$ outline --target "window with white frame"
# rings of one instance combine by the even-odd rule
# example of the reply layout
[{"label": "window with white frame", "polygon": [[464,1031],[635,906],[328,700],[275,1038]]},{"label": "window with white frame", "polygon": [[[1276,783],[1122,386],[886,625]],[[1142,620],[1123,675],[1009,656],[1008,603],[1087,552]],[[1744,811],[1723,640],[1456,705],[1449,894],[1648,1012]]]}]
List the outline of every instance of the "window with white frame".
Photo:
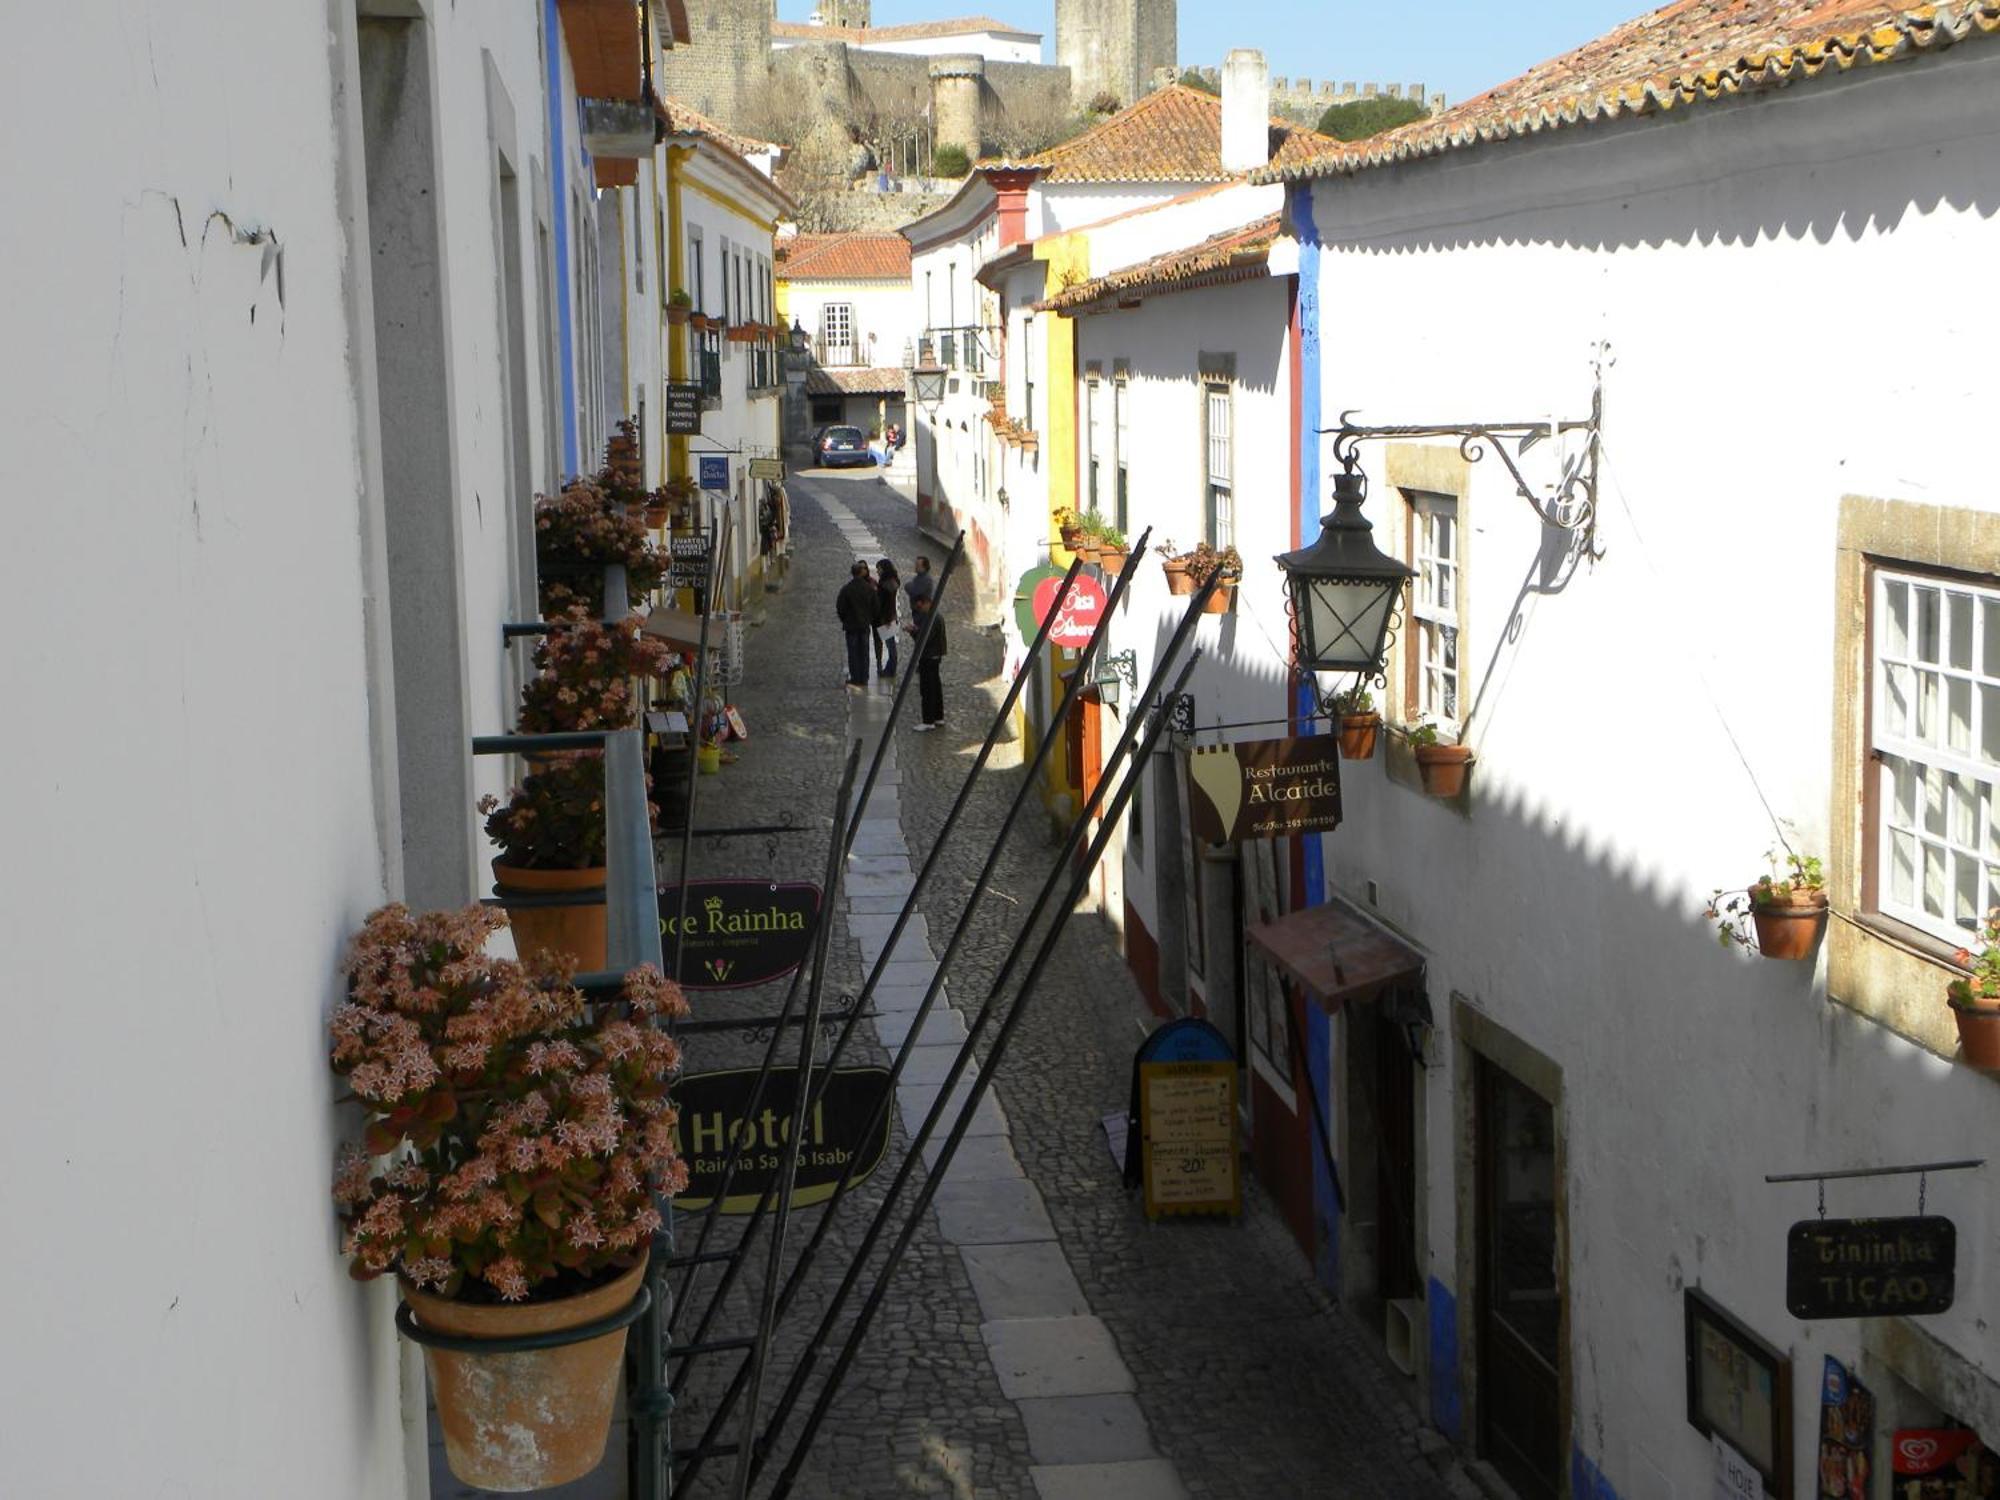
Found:
[{"label": "window with white frame", "polygon": [[853,305],[845,302],[830,302],[823,305],[821,313],[821,362],[830,365],[842,365],[850,363],[853,343]]},{"label": "window with white frame", "polygon": [[1099,422],[1099,377],[1093,373],[1087,379],[1085,385],[1086,493],[1086,507],[1089,512],[1100,512],[1100,456],[1103,451],[1103,437]]},{"label": "window with white frame", "polygon": [[1233,545],[1233,439],[1231,391],[1227,384],[1205,383],[1203,387],[1206,485],[1204,518],[1206,538],[1211,546],[1219,550]]},{"label": "window with white frame", "polygon": [[693,307],[696,312],[706,313],[705,280],[704,238],[702,229],[698,226],[691,226],[689,232],[692,279],[691,292]]},{"label": "window with white frame", "polygon": [[1114,525],[1122,532],[1130,532],[1129,500],[1129,426],[1130,404],[1129,381],[1122,373],[1114,377],[1112,390],[1115,480]]},{"label": "window with white frame", "polygon": [[1411,555],[1416,574],[1412,584],[1411,674],[1408,709],[1411,719],[1430,719],[1445,733],[1456,733],[1461,720],[1462,603],[1461,544],[1456,497],[1416,492],[1410,496]]},{"label": "window with white frame", "polygon": [[2000,903],[2000,589],[1942,576],[1878,569],[1875,574],[1871,637],[1871,737],[1877,780],[1872,801],[1878,861],[1875,904],[1882,913],[1957,945],[1978,927],[1982,914]]}]

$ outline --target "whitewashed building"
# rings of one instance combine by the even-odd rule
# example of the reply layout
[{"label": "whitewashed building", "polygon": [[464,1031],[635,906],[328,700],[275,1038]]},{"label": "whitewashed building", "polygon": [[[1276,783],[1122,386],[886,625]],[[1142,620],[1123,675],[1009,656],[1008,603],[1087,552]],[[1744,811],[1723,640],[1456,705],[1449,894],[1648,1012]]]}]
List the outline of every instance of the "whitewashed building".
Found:
[{"label": "whitewashed building", "polygon": [[[343,991],[337,962],[364,913],[388,900],[454,907],[486,889],[475,800],[502,787],[503,764],[471,757],[470,738],[510,723],[520,667],[499,627],[536,612],[530,501],[576,468],[608,418],[594,256],[597,189],[577,131],[579,94],[637,99],[642,61],[629,7],[384,4],[249,7],[192,0],[172,16],[33,7],[9,18],[15,69],[0,113],[17,141],[4,255],[17,290],[0,319],[7,356],[0,464],[18,504],[0,575],[36,639],[2,667],[13,730],[3,756],[15,810],[1,985],[17,1023],[0,1059],[0,1172],[24,1206],[5,1260],[5,1489],[26,1496],[140,1493],[378,1497],[427,1493],[422,1366],[392,1327],[394,1287],[349,1280],[328,1189],[336,1142],[351,1128],[326,1059],[326,1017]],[[82,46],[99,77],[87,112],[57,59]]]},{"label": "whitewashed building", "polygon": [[[1771,1494],[1816,1493],[1822,1364],[1831,1356],[1874,1392],[1875,1494],[1883,1494],[1896,1433],[1962,1424],[2000,1447],[1998,1169],[1825,1182],[1829,1217],[1944,1215],[1957,1225],[1956,1303],[1938,1315],[1801,1320],[1787,1305],[1787,1227],[1818,1216],[1815,1186],[1767,1176],[1987,1158],[2000,1129],[2000,1085],[1960,1061],[1944,988],[1980,914],[2000,898],[2000,634],[2000,511],[1991,460],[1993,306],[1957,283],[2000,253],[2000,15],[1989,5],[1825,7],[1761,0],[1728,9],[1676,4],[1440,116],[1292,170],[1278,262],[1296,267],[1302,312],[1295,356],[1308,427],[1439,425],[1455,435],[1360,441],[1375,536],[1419,571],[1381,693],[1392,725],[1429,720],[1477,753],[1468,795],[1450,802],[1423,794],[1404,743],[1348,768],[1345,825],[1305,851],[1305,900],[1343,899],[1420,956],[1433,1024],[1413,1031],[1372,1001],[1311,1006],[1310,1068],[1326,1074],[1347,1212],[1318,1197],[1328,1276],[1354,1306],[1374,1310],[1437,1425],[1492,1462],[1521,1495],[1707,1495],[1720,1430],[1763,1471]],[[1824,859],[1833,916],[1812,963],[1773,961],[1722,948],[1702,911],[1713,889],[1748,885],[1773,847]],[[1299,526],[1311,538],[1334,468],[1326,437],[1300,445]],[[1483,424],[1581,424],[1524,449],[1525,426],[1468,450],[1454,433]]]},{"label": "whitewashed building", "polygon": [[791,341],[805,351],[804,403],[792,428],[800,440],[822,425],[846,423],[876,435],[892,424],[907,433],[909,423],[905,403],[906,371],[914,361],[921,325],[912,285],[910,243],[898,232],[855,232],[826,234],[794,233],[780,240],[777,278],[780,322],[789,328]]}]

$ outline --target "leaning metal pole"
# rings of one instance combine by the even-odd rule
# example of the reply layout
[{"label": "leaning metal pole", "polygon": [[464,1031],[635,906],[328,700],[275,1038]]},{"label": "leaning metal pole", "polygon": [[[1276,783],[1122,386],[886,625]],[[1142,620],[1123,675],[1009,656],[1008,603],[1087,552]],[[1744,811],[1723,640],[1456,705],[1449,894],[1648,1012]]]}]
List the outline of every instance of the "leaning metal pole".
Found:
[{"label": "leaning metal pole", "polygon": [[[853,813],[844,831],[838,825],[842,813],[837,812],[833,841],[844,861],[858,830],[861,814],[876,782],[886,750],[916,673],[905,673],[893,698],[883,736],[877,745],[863,787],[853,803]],[[734,1181],[741,1156],[740,1147],[730,1153],[711,1208],[706,1212],[671,1315],[676,1324],[689,1298],[723,1202]],[[799,994],[804,973],[803,965],[795,974],[744,1114],[753,1116],[762,1100],[784,1027]],[[939,574],[935,597],[940,606],[964,551],[962,538],[953,548]],[[692,1336],[683,1342],[700,1345],[721,1305],[721,1291],[708,1302]],[[832,923],[832,900],[822,895],[817,922],[823,925]],[[672,1384],[677,1395],[692,1365],[692,1356],[684,1358]],[[920,652],[937,618],[937,604],[918,639],[916,650]],[[729,1266],[737,1265],[750,1242],[747,1234],[739,1241]]]},{"label": "leaning metal pole", "polygon": [[[1073,823],[1011,950],[991,985],[985,999],[923,1125],[913,1141],[842,1280],[777,1403],[764,1444],[767,1450],[802,1392],[819,1352],[829,1341],[833,1329],[900,1197],[985,1025],[1020,961],[1025,943],[1053,897],[1069,859],[1087,835],[1089,825],[1137,730],[1140,714],[1136,711],[1124,730],[1104,774]],[[1190,638],[1217,580],[1213,576],[1196,594],[1159,660],[1147,692],[1137,702],[1145,703]],[[942,967],[926,993],[926,1008],[936,999]],[[911,1039],[906,1036],[903,1052],[910,1051]],[[1180,675],[1184,681],[1193,659]]]},{"label": "leaning metal pole", "polygon": [[[699,749],[709,656],[708,643],[721,558],[729,539],[727,511],[719,534],[714,522],[708,528],[709,554],[701,601],[702,606],[693,691],[694,695],[689,716],[689,742],[688,787],[685,802],[678,863],[678,898],[670,977],[679,980],[684,946],[688,871],[695,816],[696,794],[699,778]],[[671,568],[671,538],[669,542],[669,564]]]},{"label": "leaning metal pole", "polygon": [[[1139,541],[1072,673],[1070,684],[1039,745],[959,917],[951,939],[892,1064],[885,1096],[859,1139],[868,1140],[884,1126],[896,1086],[942,989],[942,984],[994,872],[1011,831],[1033,791],[1037,775],[1060,736],[1074,700],[1088,680],[1090,667],[1126,585],[1149,545],[1150,527]],[[1024,690],[1081,565],[1073,563],[1023,660],[982,747],[932,845],[930,851],[832,1050],[820,1087],[822,1093],[874,993],[963,808],[967,805],[994,744]],[[853,1181],[858,1155],[844,1167],[830,1199],[784,1285],[776,1310],[780,1320],[786,1315]],[[681,1475],[683,1485],[692,1481],[705,1461],[700,1455],[719,1434],[745,1384],[748,1372],[740,1369],[714,1410],[694,1457]],[[753,1214],[746,1236],[752,1234],[769,1201],[769,1190]]]},{"label": "leaning metal pole", "polygon": [[[750,1371],[751,1421],[753,1429],[767,1348],[775,1321],[775,1301],[797,1167],[805,1130],[807,1094],[816,1047],[832,922],[823,921],[816,936],[813,971],[800,1038],[798,1070],[790,1132],[779,1173],[775,1175],[777,1214],[757,1329],[747,1362]],[[830,838],[822,909],[831,912],[846,864],[840,839]],[[858,741],[849,749],[839,789],[836,818],[852,792],[861,749]],[[746,1500],[750,1478],[750,1442],[739,1444],[734,1492],[737,1500]],[[738,1264],[747,1252],[741,1245],[732,1265]]]},{"label": "leaning metal pole", "polygon": [[[1136,762],[1124,777],[1097,834],[1075,872],[968,1094],[936,1163],[930,1171],[809,1414],[805,1426],[772,1491],[770,1500],[782,1500],[789,1495],[818,1431],[884,1299],[890,1283],[917,1231],[1006,1053],[1009,1042],[1035,996],[1042,975],[1139,782],[1146,774],[1152,749],[1168,726],[1159,698]],[[919,1140],[929,1133],[950,1097],[961,1067],[954,1067],[953,1076],[943,1084]],[[1169,693],[1182,692],[1201,654],[1197,650],[1182,667]],[[1137,717],[1120,741],[1118,759],[1129,749]],[[777,1414],[761,1446],[768,1450],[777,1436]],[[972,1044],[971,1037],[959,1056],[961,1065]],[[921,1147],[913,1141],[910,1159],[916,1159]],[[989,1008],[1000,992],[997,984],[988,1001]],[[1087,828],[1088,812],[1078,825]]]}]

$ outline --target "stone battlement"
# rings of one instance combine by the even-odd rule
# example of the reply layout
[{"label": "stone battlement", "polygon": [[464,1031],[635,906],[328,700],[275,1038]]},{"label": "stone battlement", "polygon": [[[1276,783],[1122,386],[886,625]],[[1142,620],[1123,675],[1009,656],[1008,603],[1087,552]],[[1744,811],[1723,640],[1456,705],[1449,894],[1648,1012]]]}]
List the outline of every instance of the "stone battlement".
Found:
[{"label": "stone battlement", "polygon": [[[1443,94],[1426,95],[1423,83],[1341,82],[1273,76],[1271,80],[1271,106],[1274,112],[1322,113],[1329,106],[1380,97],[1424,102],[1431,115],[1442,114],[1448,102]],[[1213,90],[1220,92],[1221,70],[1217,67],[1193,67],[1185,69],[1156,68],[1151,83],[1156,90],[1173,82],[1184,73],[1193,73]]]}]

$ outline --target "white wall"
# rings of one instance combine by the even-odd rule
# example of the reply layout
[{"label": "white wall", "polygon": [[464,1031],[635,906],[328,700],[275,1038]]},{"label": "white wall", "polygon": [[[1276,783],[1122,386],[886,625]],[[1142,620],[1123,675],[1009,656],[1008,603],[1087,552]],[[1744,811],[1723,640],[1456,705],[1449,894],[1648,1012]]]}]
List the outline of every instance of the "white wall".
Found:
[{"label": "white wall", "polygon": [[854,329],[859,337],[853,363],[878,368],[904,368],[914,356],[916,343],[924,327],[914,288],[909,281],[827,281],[807,280],[788,283],[786,306],[788,325],[794,320],[815,340],[820,336],[823,308],[831,302],[851,305]]},{"label": "white wall", "polygon": [[[18,14],[9,42],[25,66],[6,95],[10,134],[37,144],[17,155],[1,252],[21,294],[6,303],[0,470],[19,502],[0,575],[29,632],[0,668],[14,732],[3,754],[15,802],[0,983],[16,1020],[0,1061],[0,1171],[21,1206],[2,1284],[7,1489],[22,1494],[400,1495],[425,1462],[421,1430],[405,1447],[404,1349],[391,1328],[392,1292],[347,1278],[327,1186],[337,1141],[350,1126],[325,1059],[324,1019],[340,991],[336,963],[359,919],[399,885],[380,513],[371,513],[374,369],[359,359],[366,273],[343,229],[360,137],[349,83],[354,9],[200,4]],[[485,51],[515,104],[519,171],[545,155],[536,10],[436,7],[432,48],[444,203],[451,437],[461,553],[435,562],[459,578],[470,727],[497,728],[511,692],[497,624],[517,606]],[[103,85],[80,114],[55,58],[93,57]],[[535,473],[549,467],[539,405],[527,413]],[[544,400],[538,355],[528,366],[532,400]],[[528,257],[528,316],[542,321]]]},{"label": "white wall", "polygon": [[[1039,35],[994,31],[971,31],[952,35],[900,38],[891,40],[871,39],[862,43],[849,43],[855,50],[921,56],[976,54],[990,62],[1016,62],[1036,64],[1042,62],[1042,45]],[[788,37],[773,37],[773,51],[780,51],[811,42]]]},{"label": "white wall", "polygon": [[1167,202],[1206,186],[1198,182],[1176,183],[1107,183],[1103,184],[1039,183],[1030,192],[1030,233],[1037,236],[1086,227],[1132,211]]},{"label": "white wall", "polygon": [[[1836,508],[1848,494],[1994,510],[1986,351],[2000,330],[1988,301],[1924,292],[2000,250],[2000,58],[1970,46],[1942,58],[1633,125],[1577,130],[1323,185],[1312,197],[1322,237],[1327,372],[1320,425],[1360,407],[1363,421],[1516,420],[1587,414],[1594,347],[1608,340],[1599,563],[1546,587],[1543,528],[1488,458],[1465,504],[1475,802],[1468,818],[1384,779],[1381,760],[1350,769],[1344,828],[1324,841],[1331,879],[1350,894],[1378,881],[1382,912],[1428,949],[1433,1003],[1459,992],[1564,1068],[1574,1434],[1622,1493],[1702,1489],[1711,1464],[1707,1444],[1684,1420],[1681,1284],[1696,1282],[1794,1359],[1796,1462],[1809,1475],[1820,1355],[1857,1356],[1858,1325],[1795,1323],[1783,1308],[1785,1226],[1812,1213],[1812,1189],[1766,1187],[1763,1173],[1980,1155],[2000,1125],[1995,1086],[1826,1001],[1807,969],[1720,952],[1700,912],[1710,889],[1752,880],[1775,836],[1764,800],[1803,851],[1825,851],[1829,798],[1845,810],[1857,789],[1830,788]],[[1990,1373],[2000,1372],[1991,1187],[1982,1174],[1930,1182],[1930,1205],[1959,1224],[1958,1305],[1923,1326]],[[1451,1048],[1439,1045],[1428,1079],[1429,1275],[1454,1283],[1455,1229]],[[1832,1213],[1910,1213],[1913,1182],[1829,1187]],[[1380,447],[1367,451],[1378,537],[1396,533]]]}]

